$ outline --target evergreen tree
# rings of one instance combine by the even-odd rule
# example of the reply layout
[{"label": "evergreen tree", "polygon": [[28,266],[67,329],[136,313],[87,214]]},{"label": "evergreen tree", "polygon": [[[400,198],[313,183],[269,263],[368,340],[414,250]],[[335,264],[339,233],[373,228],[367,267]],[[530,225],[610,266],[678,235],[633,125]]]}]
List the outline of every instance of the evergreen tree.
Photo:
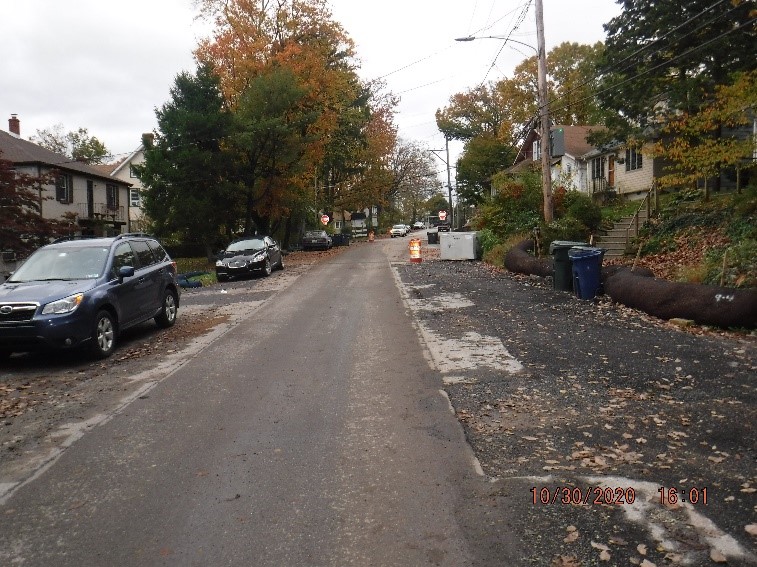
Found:
[{"label": "evergreen tree", "polygon": [[200,65],[195,75],[184,72],[177,76],[171,92],[171,100],[156,112],[159,127],[154,140],[145,139],[145,163],[137,169],[140,178],[147,189],[144,196],[144,208],[158,236],[177,236],[184,241],[203,243],[209,258],[219,241],[227,240],[238,227],[240,217],[238,196],[230,175],[233,171],[233,154],[225,149],[232,125],[232,117],[224,107],[218,79],[207,65]]}]

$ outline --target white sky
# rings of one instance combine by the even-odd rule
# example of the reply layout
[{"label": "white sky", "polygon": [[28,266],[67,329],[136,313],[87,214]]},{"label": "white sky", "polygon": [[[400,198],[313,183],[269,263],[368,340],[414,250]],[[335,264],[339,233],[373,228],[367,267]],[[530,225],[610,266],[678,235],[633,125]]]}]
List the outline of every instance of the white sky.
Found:
[{"label": "white sky", "polygon": [[[67,132],[84,126],[116,155],[130,153],[140,144],[141,134],[156,128],[154,109],[168,101],[175,76],[183,70],[195,71],[192,51],[208,26],[194,19],[196,11],[191,0],[0,0],[0,128],[7,130],[7,118],[16,113],[21,121],[21,136],[26,138],[60,123]],[[504,48],[501,40],[485,39],[467,43],[455,42],[453,38],[471,35],[508,35],[526,6],[530,6],[520,27],[511,35],[512,39],[536,46],[534,3],[527,0],[386,0],[371,3],[364,0],[330,0],[335,20],[339,21],[357,44],[357,55],[362,60],[361,76],[368,80],[383,76],[390,90],[401,97],[397,120],[402,138],[415,141],[433,149],[444,148],[444,140],[435,127],[434,112],[448,104],[451,95],[508,75],[532,51],[515,43]],[[602,25],[621,11],[615,0],[543,0],[547,49],[566,41],[591,44],[605,39]],[[452,164],[459,148],[451,146]]]}]

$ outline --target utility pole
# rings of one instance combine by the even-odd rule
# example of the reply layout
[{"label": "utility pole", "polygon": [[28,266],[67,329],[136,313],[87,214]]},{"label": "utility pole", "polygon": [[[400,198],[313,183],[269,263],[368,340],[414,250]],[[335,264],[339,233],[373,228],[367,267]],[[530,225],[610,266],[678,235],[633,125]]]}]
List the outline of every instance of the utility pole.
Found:
[{"label": "utility pole", "polygon": [[445,134],[446,161],[447,171],[447,182],[449,202],[450,209],[449,213],[450,217],[450,226],[453,230],[455,227],[454,222],[455,220],[454,207],[452,199],[452,194],[451,179],[450,168],[449,145],[449,138]]},{"label": "utility pole", "polygon": [[448,211],[450,222],[450,227],[454,229],[454,209],[452,199],[451,174],[450,170],[451,168],[449,154],[449,139],[445,134],[445,142],[446,160],[437,153],[443,151],[440,149],[433,149],[427,150],[434,154],[439,159],[445,163],[447,170],[447,182],[449,205],[450,210]]},{"label": "utility pole", "polygon": [[538,97],[540,128],[540,148],[542,172],[543,198],[543,210],[545,223],[552,222],[554,214],[551,173],[550,128],[548,105],[546,57],[542,0],[535,0],[538,55]]}]

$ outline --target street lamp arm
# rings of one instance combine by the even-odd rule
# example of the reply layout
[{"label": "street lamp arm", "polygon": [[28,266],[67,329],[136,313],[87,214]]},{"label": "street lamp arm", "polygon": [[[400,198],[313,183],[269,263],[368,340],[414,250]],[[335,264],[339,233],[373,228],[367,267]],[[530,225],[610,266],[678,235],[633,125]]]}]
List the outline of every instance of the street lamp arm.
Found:
[{"label": "street lamp arm", "polygon": [[455,41],[464,42],[470,42],[479,39],[491,39],[504,40],[505,43],[510,42],[518,44],[529,48],[533,50],[538,54],[538,50],[534,47],[526,43],[503,36],[467,36],[465,37],[455,38]]}]

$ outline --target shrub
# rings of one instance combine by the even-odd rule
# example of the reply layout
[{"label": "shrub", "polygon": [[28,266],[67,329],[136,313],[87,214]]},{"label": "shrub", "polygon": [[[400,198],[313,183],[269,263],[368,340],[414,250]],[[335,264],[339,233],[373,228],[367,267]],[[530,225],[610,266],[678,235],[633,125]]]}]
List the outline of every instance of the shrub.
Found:
[{"label": "shrub", "polygon": [[566,216],[571,217],[579,221],[591,231],[595,231],[599,229],[602,221],[602,212],[600,208],[588,195],[575,191],[568,191],[564,197],[564,204]]},{"label": "shrub", "polygon": [[[757,288],[757,239],[748,239],[724,249],[712,249],[706,253],[704,262],[705,274],[702,282],[714,285],[723,285],[727,287],[748,288]],[[724,254],[725,256],[725,273],[724,269]]]},{"label": "shrub", "polygon": [[503,266],[504,261],[504,257],[508,250],[508,248],[505,244],[500,242],[495,245],[487,251],[486,249],[483,254],[483,261],[494,266]]},{"label": "shrub", "polygon": [[492,249],[501,243],[501,239],[489,228],[485,228],[478,232],[478,238],[482,248],[484,254]]},{"label": "shrub", "polygon": [[542,241],[546,249],[549,243],[556,240],[587,241],[590,235],[588,227],[578,220],[572,217],[564,217],[554,221],[542,229]]}]

